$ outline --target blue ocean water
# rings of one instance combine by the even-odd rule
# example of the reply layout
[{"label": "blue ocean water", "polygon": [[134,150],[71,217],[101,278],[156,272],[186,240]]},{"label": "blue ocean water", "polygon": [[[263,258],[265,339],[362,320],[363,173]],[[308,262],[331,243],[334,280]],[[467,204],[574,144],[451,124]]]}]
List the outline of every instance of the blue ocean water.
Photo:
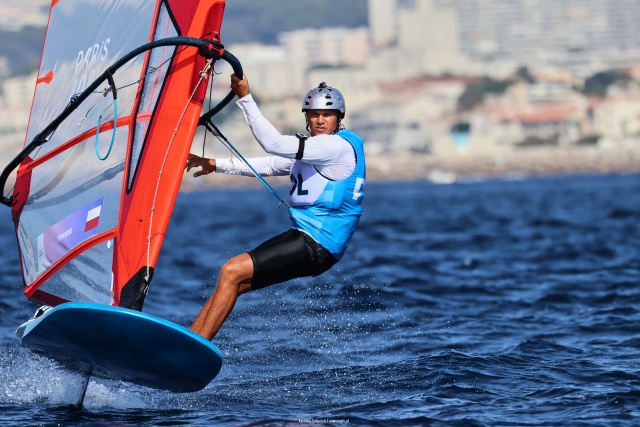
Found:
[{"label": "blue ocean water", "polygon": [[[498,180],[440,185],[424,183],[368,183],[362,221],[343,261],[319,278],[296,280],[242,296],[215,341],[225,357],[221,374],[202,392],[175,394],[113,381],[91,379],[82,413],[68,408],[78,390],[79,377],[22,348],[12,331],[38,308],[23,297],[9,209],[5,209],[0,236],[2,259],[0,266],[0,425],[7,426],[154,426],[161,425],[210,426],[362,425],[371,426],[630,426],[640,423],[640,175],[612,175],[541,178],[513,181]],[[214,287],[217,269],[230,257],[251,248],[289,225],[285,208],[277,208],[277,200],[262,189],[212,190],[180,194],[144,311],[188,326]]]}]

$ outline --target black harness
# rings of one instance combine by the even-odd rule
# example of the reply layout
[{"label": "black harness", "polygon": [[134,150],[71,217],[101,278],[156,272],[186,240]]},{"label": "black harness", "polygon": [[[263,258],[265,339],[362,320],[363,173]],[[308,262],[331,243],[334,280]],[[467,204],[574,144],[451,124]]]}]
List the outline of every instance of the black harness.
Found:
[{"label": "black harness", "polygon": [[297,133],[296,136],[299,140],[299,145],[297,153],[295,157],[296,160],[301,160],[303,156],[306,141],[308,138],[308,136],[302,133]]}]

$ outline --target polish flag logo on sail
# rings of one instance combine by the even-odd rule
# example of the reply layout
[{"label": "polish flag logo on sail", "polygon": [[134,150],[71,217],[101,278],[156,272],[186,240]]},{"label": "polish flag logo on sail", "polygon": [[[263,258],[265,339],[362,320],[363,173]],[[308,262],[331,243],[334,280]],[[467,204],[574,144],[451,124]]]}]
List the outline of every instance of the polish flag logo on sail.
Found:
[{"label": "polish flag logo on sail", "polygon": [[41,272],[57,261],[72,249],[87,239],[97,234],[104,200],[104,197],[93,202],[83,206],[75,210],[61,220],[51,226],[43,233],[38,238],[38,271]]},{"label": "polish flag logo on sail", "polygon": [[92,230],[97,228],[99,223],[102,205],[100,205],[93,208],[88,211],[84,231],[85,233]]}]

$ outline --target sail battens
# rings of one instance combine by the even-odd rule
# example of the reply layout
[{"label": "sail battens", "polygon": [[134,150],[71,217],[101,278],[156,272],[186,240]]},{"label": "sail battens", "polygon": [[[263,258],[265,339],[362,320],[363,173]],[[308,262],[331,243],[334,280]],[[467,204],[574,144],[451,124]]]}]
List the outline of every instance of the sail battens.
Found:
[{"label": "sail battens", "polygon": [[[98,127],[97,126],[79,135],[60,145],[55,149],[50,151],[28,163],[25,167],[24,172],[28,171],[40,165],[45,162],[49,161],[54,157],[84,141],[95,138]],[[118,118],[115,125],[118,128],[131,125],[131,116]],[[100,124],[100,133],[101,133],[113,130],[114,126],[113,121]],[[138,122],[149,121],[150,116],[147,115],[143,117],[138,116]]]}]

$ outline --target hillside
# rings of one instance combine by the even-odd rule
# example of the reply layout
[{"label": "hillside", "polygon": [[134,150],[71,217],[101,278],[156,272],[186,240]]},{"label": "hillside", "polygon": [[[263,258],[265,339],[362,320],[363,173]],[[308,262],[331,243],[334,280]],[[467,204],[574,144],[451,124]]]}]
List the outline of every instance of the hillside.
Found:
[{"label": "hillside", "polygon": [[6,57],[9,68],[9,75],[27,75],[36,70],[38,66],[42,49],[42,45],[44,40],[45,28],[28,26],[19,31],[14,31],[0,30],[0,40],[3,40],[0,44],[0,57]]},{"label": "hillside", "polygon": [[309,0],[279,0],[275,2],[271,0],[228,0],[226,8],[222,31],[223,42],[228,44],[233,43],[243,43],[257,41],[267,44],[275,44],[277,40],[277,34],[281,32],[304,28],[340,27],[340,26],[351,27],[366,26],[368,21],[367,14],[367,0],[327,0],[320,2]]},{"label": "hillside", "polygon": [[[276,44],[278,33],[302,28],[345,27],[367,26],[367,0],[326,0],[321,3],[309,0],[242,0],[228,0],[222,30],[223,44],[255,42],[270,44]],[[37,68],[44,38],[44,28],[26,27],[19,31],[0,30],[0,57],[7,57],[10,75],[28,74]]]}]

